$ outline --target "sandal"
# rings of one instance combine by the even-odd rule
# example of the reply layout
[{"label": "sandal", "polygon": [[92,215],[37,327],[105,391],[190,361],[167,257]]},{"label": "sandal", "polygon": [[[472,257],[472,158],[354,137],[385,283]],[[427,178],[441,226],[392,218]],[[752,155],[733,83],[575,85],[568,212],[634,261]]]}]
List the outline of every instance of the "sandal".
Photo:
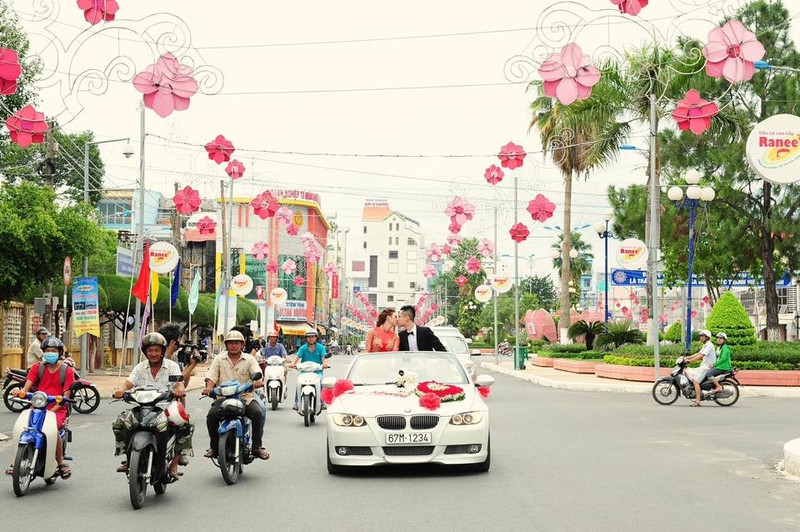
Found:
[{"label": "sandal", "polygon": [[206,458],[212,458],[212,459],[217,457],[217,453],[213,450],[211,449],[207,449],[209,450],[206,450],[203,456]]},{"label": "sandal", "polygon": [[271,457],[267,450],[263,447],[262,447],[256,451],[254,451],[254,455],[258,458],[262,460],[267,460]]},{"label": "sandal", "polygon": [[120,465],[116,470],[116,472],[123,473],[127,473],[129,469],[127,461],[123,461]]},{"label": "sandal", "polygon": [[58,464],[57,470],[62,480],[66,480],[70,478],[72,473],[69,465],[65,463]]},{"label": "sandal", "polygon": [[694,401],[689,405],[692,407],[701,407],[701,404],[698,402]]},{"label": "sandal", "polygon": [[13,475],[14,471],[13,464],[12,464],[5,470],[5,474],[11,476]]}]

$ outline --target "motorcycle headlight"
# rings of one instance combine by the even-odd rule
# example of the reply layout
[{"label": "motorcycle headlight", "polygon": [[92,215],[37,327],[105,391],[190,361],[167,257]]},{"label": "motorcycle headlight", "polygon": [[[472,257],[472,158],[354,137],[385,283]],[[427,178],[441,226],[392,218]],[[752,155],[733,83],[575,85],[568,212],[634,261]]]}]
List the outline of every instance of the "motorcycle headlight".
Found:
[{"label": "motorcycle headlight", "polygon": [[154,424],[157,431],[162,432],[166,431],[168,426],[168,418],[164,411],[161,411],[156,419]]},{"label": "motorcycle headlight", "polygon": [[238,385],[227,385],[229,386],[224,386],[220,388],[220,392],[222,396],[227,397],[235,396],[238,388]]},{"label": "motorcycle headlight", "polygon": [[476,424],[481,422],[483,418],[483,412],[465,412],[467,413],[456,414],[451,417],[450,424],[455,425],[471,425]]},{"label": "motorcycle headlight", "polygon": [[361,427],[365,425],[366,421],[363,416],[350,414],[332,414],[332,419],[335,424],[339,426],[350,427]]},{"label": "motorcycle headlight", "polygon": [[47,406],[47,395],[43,392],[35,392],[31,400],[31,404],[33,408],[43,408]]}]

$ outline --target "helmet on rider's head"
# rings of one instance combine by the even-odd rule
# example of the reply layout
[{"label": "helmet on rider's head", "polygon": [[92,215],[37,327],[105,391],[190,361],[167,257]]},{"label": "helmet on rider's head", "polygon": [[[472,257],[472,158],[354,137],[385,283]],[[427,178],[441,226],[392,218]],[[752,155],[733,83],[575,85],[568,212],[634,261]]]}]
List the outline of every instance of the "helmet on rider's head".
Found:
[{"label": "helmet on rider's head", "polygon": [[267,338],[272,337],[279,337],[278,331],[272,330],[268,332],[267,337]]},{"label": "helmet on rider's head", "polygon": [[50,334],[49,330],[45,327],[39,327],[36,333],[36,335],[37,337],[42,334],[49,336]]},{"label": "helmet on rider's head", "polygon": [[726,333],[724,332],[719,332],[716,334],[716,338],[722,338],[726,341],[728,337]]},{"label": "helmet on rider's head", "polygon": [[245,339],[241,332],[234,330],[230,330],[226,335],[224,339],[224,343],[231,341],[238,341],[244,343]]},{"label": "helmet on rider's head", "polygon": [[141,346],[141,350],[143,354],[147,354],[147,349],[151,346],[156,345],[162,347],[162,359],[166,351],[167,346],[167,342],[164,336],[159,333],[156,332],[147,334],[143,339]]},{"label": "helmet on rider's head", "polygon": [[710,331],[706,329],[702,329],[704,330],[699,331],[699,336],[705,336],[705,337],[710,339],[712,336],[712,335]]},{"label": "helmet on rider's head", "polygon": [[41,347],[42,351],[46,351],[49,348],[54,348],[58,349],[59,357],[63,356],[64,352],[64,345],[61,340],[55,337],[50,336],[41,342]]},{"label": "helmet on rider's head", "polygon": [[318,335],[317,331],[314,329],[309,329],[305,332],[304,336],[307,337],[317,337]]}]

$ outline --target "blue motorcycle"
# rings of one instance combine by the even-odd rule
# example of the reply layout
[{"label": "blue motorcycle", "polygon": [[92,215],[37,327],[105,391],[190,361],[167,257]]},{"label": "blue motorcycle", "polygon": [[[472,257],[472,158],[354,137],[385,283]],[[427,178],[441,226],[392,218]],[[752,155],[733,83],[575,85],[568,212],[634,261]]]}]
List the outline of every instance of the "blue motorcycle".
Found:
[{"label": "blue motorcycle", "polygon": [[[220,468],[223,478],[228,485],[235,484],[242,472],[244,465],[251,463],[255,458],[251,452],[252,430],[251,421],[245,414],[245,403],[239,396],[253,389],[252,381],[244,384],[234,380],[224,382],[212,389],[209,395],[212,399],[223,398],[220,414],[221,420],[218,428],[219,438],[217,458],[213,460],[215,465]],[[256,381],[262,376],[258,375]]]},{"label": "blue motorcycle", "polygon": [[47,485],[52,485],[59,477],[58,464],[56,460],[55,446],[60,435],[66,459],[66,446],[71,440],[71,432],[68,428],[69,416],[65,422],[63,428],[59,430],[57,426],[56,415],[47,410],[47,406],[54,403],[74,403],[74,401],[62,396],[52,396],[40,391],[27,394],[27,399],[15,398],[15,402],[31,406],[30,410],[24,410],[18,417],[14,427],[14,440],[18,442],[12,477],[14,491],[17,497],[25,496],[32,481],[37,477],[42,477]]}]

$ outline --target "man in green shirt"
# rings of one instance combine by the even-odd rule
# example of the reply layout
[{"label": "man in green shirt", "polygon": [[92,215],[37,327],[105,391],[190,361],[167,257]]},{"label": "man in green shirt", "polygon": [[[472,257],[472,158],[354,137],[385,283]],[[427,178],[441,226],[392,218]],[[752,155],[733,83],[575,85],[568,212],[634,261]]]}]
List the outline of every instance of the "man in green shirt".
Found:
[{"label": "man in green shirt", "polygon": [[716,377],[721,374],[731,369],[731,350],[727,342],[727,335],[723,332],[718,332],[716,336],[718,348],[717,349],[717,360],[714,368],[709,371],[708,375],[711,379],[715,387],[713,392],[722,392],[723,390]]}]

